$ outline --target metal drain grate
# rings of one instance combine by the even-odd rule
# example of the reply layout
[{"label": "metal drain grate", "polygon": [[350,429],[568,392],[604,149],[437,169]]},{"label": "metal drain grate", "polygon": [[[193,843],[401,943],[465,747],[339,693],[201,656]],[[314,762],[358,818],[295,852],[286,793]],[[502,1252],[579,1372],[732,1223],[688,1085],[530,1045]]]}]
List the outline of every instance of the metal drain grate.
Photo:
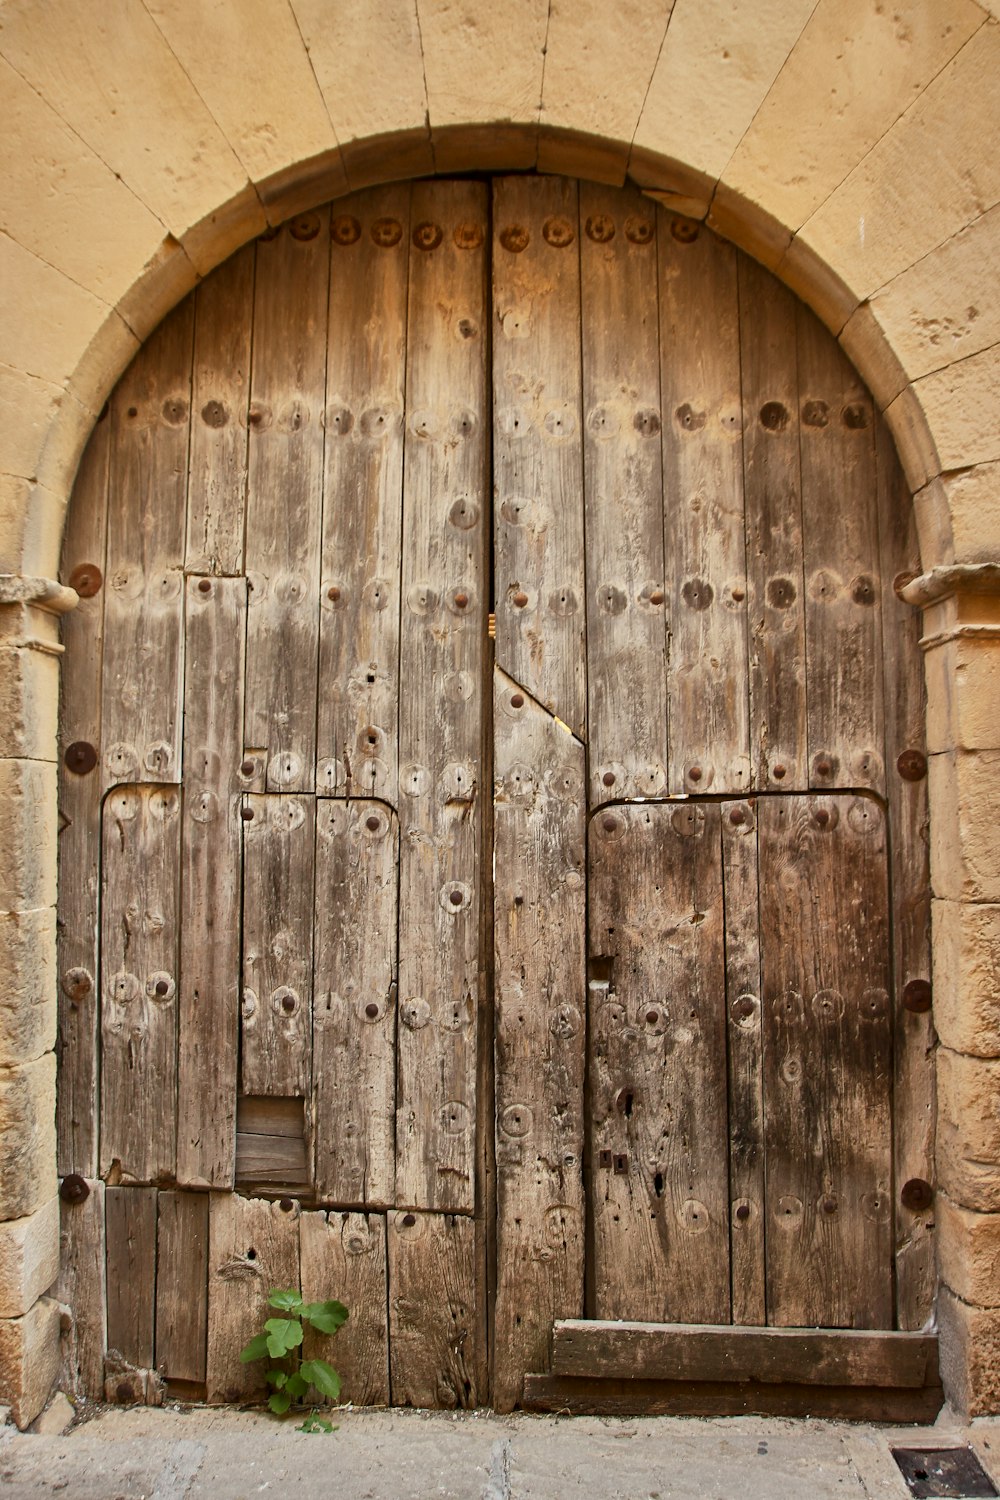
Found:
[{"label": "metal drain grate", "polygon": [[980,1497],[996,1497],[998,1493],[973,1450],[964,1446],[935,1449],[917,1449],[894,1447],[891,1451],[912,1495],[935,1500],[976,1500]]}]

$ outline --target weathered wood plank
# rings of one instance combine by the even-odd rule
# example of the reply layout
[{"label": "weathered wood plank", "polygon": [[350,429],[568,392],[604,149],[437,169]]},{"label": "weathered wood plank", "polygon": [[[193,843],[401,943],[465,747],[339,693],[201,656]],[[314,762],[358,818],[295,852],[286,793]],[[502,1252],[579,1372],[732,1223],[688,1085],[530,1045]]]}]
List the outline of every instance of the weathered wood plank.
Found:
[{"label": "weathered wood plank", "polygon": [[157,1257],[157,1192],[155,1188],[107,1187],[105,1195],[107,1269],[107,1348],[138,1369],[147,1370],[153,1367]]},{"label": "weathered wood plank", "polygon": [[668,758],[659,349],[658,344],[656,223],[654,206],[638,192],[580,184],[584,447],[586,534],[589,760],[591,806],[622,797],[654,797],[665,790]]},{"label": "weathered wood plank", "polygon": [[210,1194],[209,1226],[207,1368],[206,1385],[208,1402],[233,1402],[264,1397],[266,1361],[244,1364],[239,1359],[240,1350],[262,1329],[265,1319],[271,1315],[266,1302],[273,1289],[298,1289],[300,1282],[298,1207],[289,1201],[287,1210],[277,1202],[243,1198],[229,1193]]},{"label": "weathered wood plank", "polygon": [[667,594],[671,635],[667,680],[670,726],[669,791],[746,793],[750,785],[746,551],[744,514],[739,310],[736,251],[712,233],[659,209],[658,213],[661,391],[663,422],[664,553],[669,567]]},{"label": "weathered wood plank", "polygon": [[594,1246],[594,1315],[719,1322],[730,1319],[723,898],[718,805],[654,805],[608,808],[595,814],[590,823],[589,996],[590,1177]]},{"label": "weathered wood plank", "polygon": [[933,1423],[945,1400],[940,1385],[917,1390],[887,1390],[876,1388],[701,1383],[646,1381],[604,1381],[530,1374],[525,1381],[525,1406],[526,1410],[619,1417],[644,1415],[739,1416],[752,1414],[898,1424],[909,1423]]},{"label": "weathered wood plank", "polygon": [[415,185],[411,208],[414,225],[409,290],[403,589],[406,613],[401,650],[400,763],[400,1030],[398,1043],[397,1202],[427,1208],[470,1211],[475,1203],[476,1072],[482,955],[481,866],[481,727],[487,583],[484,532],[487,418],[484,339],[460,336],[465,323],[482,330],[486,316],[484,278],[485,192],[476,182]]},{"label": "weathered wood plank", "polygon": [[410,184],[394,184],[338,201],[334,211],[327,352],[325,498],[323,520],[320,650],[316,790],[351,796],[379,796],[394,804],[398,795],[398,718],[402,477],[408,258],[410,252]]},{"label": "weathered wood plank", "polygon": [[200,284],[195,295],[195,310],[191,437],[188,470],[186,570],[196,573],[235,575],[242,574],[247,476],[247,437],[255,251],[252,243],[229,258]]},{"label": "weathered wood plank", "polygon": [[111,441],[102,700],[104,785],[118,781],[177,782],[181,776],[183,649],[183,569],[194,302],[186,298],[150,337],[118,384],[110,401]]},{"label": "weathered wood plank", "polygon": [[477,1305],[477,1279],[475,1273],[475,1230],[471,1217],[397,1212],[389,1216],[387,1227],[389,1280],[389,1343],[392,1404],[396,1406],[470,1408],[477,1405],[483,1390],[480,1369],[482,1354],[481,1309]]},{"label": "weathered wood plank", "polygon": [[60,674],[59,864],[60,876],[57,933],[58,997],[57,1149],[59,1173],[94,1177],[97,1172],[98,1108],[98,972],[101,812],[101,700],[109,454],[111,426],[105,413],[95,426],[81,462],[66,520],[59,579],[80,592],[79,604],[61,621],[67,666]]},{"label": "weathered wood plank", "polygon": [[494,675],[495,1047],[497,1202],[497,1259],[492,1401],[497,1410],[510,1410],[520,1400],[523,1373],[544,1363],[553,1318],[579,1315],[583,1309],[585,1207],[583,1186],[586,971],[586,771],[584,746],[499,669]]},{"label": "weathered wood plank", "polygon": [[364,800],[345,803],[331,800],[318,803],[316,837],[315,1007],[313,1016],[315,1176],[317,1196],[329,1202],[383,1206],[393,1204],[395,1181],[395,1057],[397,970],[398,818],[383,802]]},{"label": "weathered wood plank", "polygon": [[885,824],[879,804],[869,797],[786,797],[758,799],[766,1163],[768,1320],[777,1326],[884,1327],[892,1326],[891,1035]]},{"label": "weathered wood plank", "polygon": [[245,579],[187,579],[184,757],[186,778],[182,840],[182,912],[180,969],[177,1174],[179,1183],[220,1188],[232,1185],[238,1060],[241,856],[240,803],[246,604]]},{"label": "weathered wood plank", "polygon": [[206,1364],[209,1194],[160,1191],[158,1198],[158,1221],[156,1289],[155,1365],[167,1379],[201,1383],[205,1381]]},{"label": "weathered wood plank", "polygon": [[241,1091],[247,1094],[307,1096],[310,1090],[313,968],[315,802],[310,797],[250,795],[244,801],[243,969]]},{"label": "weathered wood plank", "polygon": [[512,177],[495,180],[493,191],[493,338],[496,616],[496,662],[583,740],[586,736],[586,585],[584,569],[578,186],[574,181],[553,177]]},{"label": "weathered wood plank", "polygon": [[105,1184],[97,1179],[87,1181],[88,1195],[81,1201],[70,1202],[60,1199],[60,1271],[56,1292],[59,1301],[71,1309],[72,1325],[63,1342],[63,1362],[61,1378],[68,1383],[63,1387],[71,1396],[97,1400],[103,1399],[107,1316],[105,1273],[106,1256],[105,1233]]},{"label": "weathered wood plank", "polygon": [[106,797],[103,810],[102,922],[101,1121],[100,1159],[102,1175],[118,1181],[149,1182],[174,1179],[176,1139],[178,919],[181,827],[179,791],[168,787],[119,786]]},{"label": "weathered wood plank", "polygon": [[333,1340],[307,1329],[304,1345],[304,1358],[325,1358],[341,1376],[341,1400],[360,1406],[383,1406],[389,1404],[389,1370],[385,1216],[354,1213],[304,1213],[300,1220],[300,1242],[302,1293],[306,1301],[340,1300],[349,1310],[349,1319]]},{"label": "weathered wood plank", "polygon": [[722,805],[721,814],[725,924],[726,997],[728,1057],[730,1235],[731,1255],[732,1319],[737,1324],[762,1325],[766,1323],[765,1276],[764,1120],[758,879],[757,826],[754,803],[743,801]]},{"label": "weathered wood plank", "polygon": [[749,633],[751,774],[757,787],[804,788],[807,784],[807,738],[804,611],[795,299],[770,273],[741,253],[738,259],[741,359],[744,414],[744,485],[747,537],[746,550],[750,616]]},{"label": "weathered wood plank", "polygon": [[631,1379],[740,1382],[915,1388],[938,1384],[938,1336],[882,1332],[873,1334],[854,1330],[830,1331],[568,1321],[555,1323],[552,1344],[552,1373],[561,1376],[588,1377],[599,1371],[602,1379]]},{"label": "weathered wood plank", "polygon": [[307,1146],[304,1100],[300,1098],[255,1098],[243,1096],[238,1100],[236,1144],[236,1181],[242,1188],[257,1188],[288,1192],[311,1183],[310,1154]]},{"label": "weathered wood plank", "polygon": [[802,521],[805,588],[806,676],[809,784],[821,790],[837,786],[884,788],[881,595],[879,569],[874,412],[872,399],[835,341],[813,313],[799,303],[797,310],[797,359],[799,384]]},{"label": "weathered wood plank", "polygon": [[309,791],[314,785],[319,616],[320,548],[323,474],[326,329],[329,274],[328,209],[303,216],[257,242],[247,501],[246,564],[249,586],[245,727],[245,746],[262,751],[268,791]]}]

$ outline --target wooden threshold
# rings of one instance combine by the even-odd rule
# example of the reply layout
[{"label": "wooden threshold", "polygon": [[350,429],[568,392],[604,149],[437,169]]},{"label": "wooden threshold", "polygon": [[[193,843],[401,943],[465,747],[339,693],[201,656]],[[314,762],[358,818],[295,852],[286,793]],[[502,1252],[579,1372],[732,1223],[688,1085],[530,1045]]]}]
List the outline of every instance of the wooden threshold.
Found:
[{"label": "wooden threshold", "polygon": [[706,1416],[778,1415],[790,1417],[813,1417],[844,1421],[882,1422],[897,1425],[934,1422],[945,1400],[940,1386],[909,1389],[815,1386],[751,1383],[728,1383],[570,1378],[550,1375],[527,1375],[521,1405],[525,1411],[620,1417],[667,1415]]}]

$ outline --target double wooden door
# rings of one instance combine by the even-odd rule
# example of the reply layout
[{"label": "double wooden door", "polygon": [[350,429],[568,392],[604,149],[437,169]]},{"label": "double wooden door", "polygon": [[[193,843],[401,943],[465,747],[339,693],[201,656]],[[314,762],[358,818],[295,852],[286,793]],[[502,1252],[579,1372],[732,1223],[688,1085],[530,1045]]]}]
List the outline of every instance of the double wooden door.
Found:
[{"label": "double wooden door", "polygon": [[339,1350],[351,1399],[453,1405],[516,1403],[558,1317],[853,1327],[920,1326],[933,1288],[926,1212],[901,1205],[900,1185],[930,1177],[929,1030],[917,1003],[928,965],[919,657],[891,580],[918,562],[896,458],[867,393],[829,335],[770,275],[705,229],[633,191],[529,177],[382,187],[301,216],[236,255],[168,318],[123,377],[85,458],[71,512],[63,570],[86,597],[69,625],[63,709],[60,1168],[92,1185],[89,1216],[67,1210],[69,1296],[95,1243],[110,1268],[103,1343],[128,1365],[218,1398],[245,1396],[254,1377],[236,1358],[271,1285],[343,1297],[353,1313]]}]

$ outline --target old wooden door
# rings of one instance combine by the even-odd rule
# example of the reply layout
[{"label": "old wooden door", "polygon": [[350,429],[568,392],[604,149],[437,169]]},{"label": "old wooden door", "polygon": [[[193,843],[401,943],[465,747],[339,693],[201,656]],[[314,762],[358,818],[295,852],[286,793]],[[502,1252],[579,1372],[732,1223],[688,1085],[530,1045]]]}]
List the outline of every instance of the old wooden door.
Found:
[{"label": "old wooden door", "polygon": [[629,190],[526,177],[386,186],[301,216],[237,254],[166,320],[122,379],[84,458],[67,534],[63,571],[84,598],[67,627],[62,795],[60,1168],[66,1179],[64,1295],[78,1307],[76,1362],[86,1389],[150,1394],[159,1382],[216,1400],[251,1395],[258,1375],[237,1358],[273,1285],[344,1298],[353,1312],[336,1354],[351,1400],[510,1407],[545,1363],[555,1318],[880,1328],[920,1326],[931,1298],[929,1021],[921,679],[913,625],[893,593],[894,575],[918,567],[905,488],[873,403],[828,333],[773,278],[704,228]]}]

